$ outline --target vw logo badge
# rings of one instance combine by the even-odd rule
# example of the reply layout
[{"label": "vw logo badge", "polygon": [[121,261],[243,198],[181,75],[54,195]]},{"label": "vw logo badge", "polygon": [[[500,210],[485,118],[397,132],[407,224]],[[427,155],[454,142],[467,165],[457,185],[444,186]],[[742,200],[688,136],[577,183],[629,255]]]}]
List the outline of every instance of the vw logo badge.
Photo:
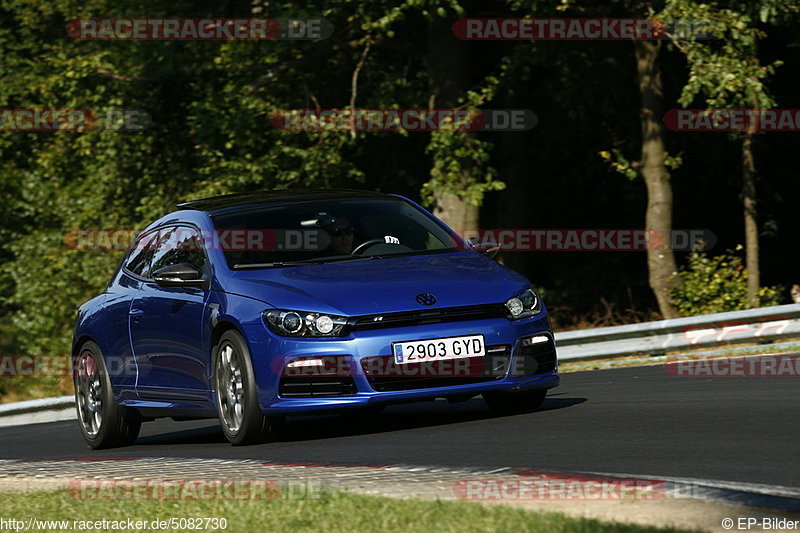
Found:
[{"label": "vw logo badge", "polygon": [[416,295],[416,301],[423,305],[432,305],[436,302],[436,298],[431,294],[425,293]]}]

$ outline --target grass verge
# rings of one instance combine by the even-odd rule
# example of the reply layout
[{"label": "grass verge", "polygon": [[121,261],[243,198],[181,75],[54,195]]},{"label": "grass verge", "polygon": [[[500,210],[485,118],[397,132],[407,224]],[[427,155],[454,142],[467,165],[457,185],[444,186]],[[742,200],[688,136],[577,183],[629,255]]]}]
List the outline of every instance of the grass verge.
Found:
[{"label": "grass verge", "polygon": [[[0,518],[26,521],[30,519],[63,521],[84,520],[139,520],[151,522],[155,519],[186,518],[227,518],[227,532],[247,531],[340,532],[344,533],[389,531],[446,533],[511,531],[548,533],[571,532],[591,533],[596,532],[642,533],[647,532],[677,532],[686,530],[653,528],[604,522],[589,519],[568,517],[562,514],[533,512],[504,506],[487,506],[466,502],[399,499],[324,491],[318,499],[258,501],[82,501],[72,498],[65,489],[53,492],[7,492],[0,496]],[[141,529],[122,529],[117,531],[155,531],[145,527]],[[0,530],[9,532],[8,523],[0,524]],[[60,530],[52,525],[39,530]],[[224,531],[220,529],[205,528],[198,531]],[[167,531],[188,531],[188,529],[167,529]]]}]

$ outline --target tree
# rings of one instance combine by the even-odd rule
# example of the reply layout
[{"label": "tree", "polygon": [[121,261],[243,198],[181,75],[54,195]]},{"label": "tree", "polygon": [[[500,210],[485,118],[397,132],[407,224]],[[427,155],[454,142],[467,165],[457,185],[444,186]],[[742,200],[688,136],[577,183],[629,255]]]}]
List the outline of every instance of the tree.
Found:
[{"label": "tree", "polygon": [[[430,180],[423,185],[423,195],[434,207],[434,213],[452,227],[459,231],[479,229],[479,208],[486,192],[504,189],[504,183],[495,179],[496,171],[488,165],[490,144],[479,139],[475,133],[462,131],[433,131],[427,151],[433,158]],[[451,18],[434,17],[427,25],[427,46],[425,61],[431,83],[430,107],[443,109],[464,108],[475,110],[480,105],[490,100],[493,95],[485,91],[481,94],[472,91],[475,74],[472,61],[465,42],[460,40],[453,34]],[[497,78],[489,78],[489,85],[493,87],[497,82]]]},{"label": "tree", "polygon": [[[645,215],[645,229],[650,237],[659,236],[648,241],[647,254],[648,281],[664,318],[673,318],[680,315],[672,300],[672,293],[681,284],[674,252],[669,246],[673,227],[673,192],[669,168],[679,165],[679,158],[670,157],[666,150],[663,124],[664,100],[659,59],[662,48],[662,41],[634,39],[633,44],[640,103],[639,115],[641,138],[639,161],[629,162],[618,152],[614,152],[617,157],[612,163],[616,169],[630,178],[641,177],[645,183],[647,194],[647,205]],[[645,2],[633,1],[626,5],[629,15],[640,17],[646,16],[653,17],[657,8],[662,6],[662,2]],[[611,160],[610,152],[605,151],[600,154]]]},{"label": "tree", "polygon": [[647,260],[650,286],[654,292],[661,314],[666,318],[673,318],[679,315],[672,298],[672,292],[681,282],[678,275],[674,252],[669,246],[672,227],[673,194],[668,167],[668,155],[665,148],[662,120],[664,109],[660,67],[658,61],[661,41],[633,40],[634,45],[641,102],[640,114],[641,130],[641,156],[635,167],[645,182],[647,189],[647,205],[645,219],[645,229],[649,235],[659,235],[664,237],[666,243],[657,247],[652,240],[648,243]]},{"label": "tree", "polygon": [[[762,110],[776,105],[766,89],[766,80],[782,62],[776,61],[763,66],[758,59],[757,42],[765,34],[754,26],[753,13],[760,13],[765,23],[781,4],[770,0],[745,4],[728,2],[732,8],[721,7],[720,3],[696,4],[688,0],[671,0],[663,13],[666,18],[693,20],[710,39],[696,39],[691,33],[671,36],[674,44],[686,57],[689,68],[689,79],[678,102],[686,107],[702,94],[708,109],[739,109]],[[759,256],[759,235],[756,184],[757,174],[753,144],[755,133],[752,123],[750,128],[735,135],[741,146],[742,171],[741,178],[741,194],[744,223],[748,301],[751,307],[759,306],[760,273]]]}]

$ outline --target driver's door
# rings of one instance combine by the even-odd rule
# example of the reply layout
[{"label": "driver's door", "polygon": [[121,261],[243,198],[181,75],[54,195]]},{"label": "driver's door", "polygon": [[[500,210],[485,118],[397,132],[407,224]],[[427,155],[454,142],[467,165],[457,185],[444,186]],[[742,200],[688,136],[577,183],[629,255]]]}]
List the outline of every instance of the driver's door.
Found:
[{"label": "driver's door", "polygon": [[208,277],[209,269],[199,230],[188,226],[170,226],[160,230],[159,244],[151,263],[149,280],[142,282],[140,291],[132,303],[130,313],[130,335],[139,373],[137,392],[142,399],[202,401],[210,398],[210,387],[207,371],[210,355],[203,349],[208,319],[206,308],[209,291],[201,288],[186,288],[162,287],[152,280],[153,273],[166,266],[188,262]]}]

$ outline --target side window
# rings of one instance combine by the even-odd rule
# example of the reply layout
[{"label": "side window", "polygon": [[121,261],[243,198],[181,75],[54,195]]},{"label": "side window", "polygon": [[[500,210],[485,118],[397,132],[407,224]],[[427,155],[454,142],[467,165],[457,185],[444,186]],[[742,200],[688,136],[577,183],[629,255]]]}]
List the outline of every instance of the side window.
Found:
[{"label": "side window", "polygon": [[155,272],[164,267],[182,263],[190,264],[203,273],[206,261],[202,238],[198,231],[194,228],[183,226],[164,228],[160,233],[159,245],[154,255],[152,264],[151,272]]},{"label": "side window", "polygon": [[143,277],[149,277],[151,270],[150,266],[158,243],[159,232],[155,231],[142,236],[138,237],[134,244],[125,266],[128,271]]}]

